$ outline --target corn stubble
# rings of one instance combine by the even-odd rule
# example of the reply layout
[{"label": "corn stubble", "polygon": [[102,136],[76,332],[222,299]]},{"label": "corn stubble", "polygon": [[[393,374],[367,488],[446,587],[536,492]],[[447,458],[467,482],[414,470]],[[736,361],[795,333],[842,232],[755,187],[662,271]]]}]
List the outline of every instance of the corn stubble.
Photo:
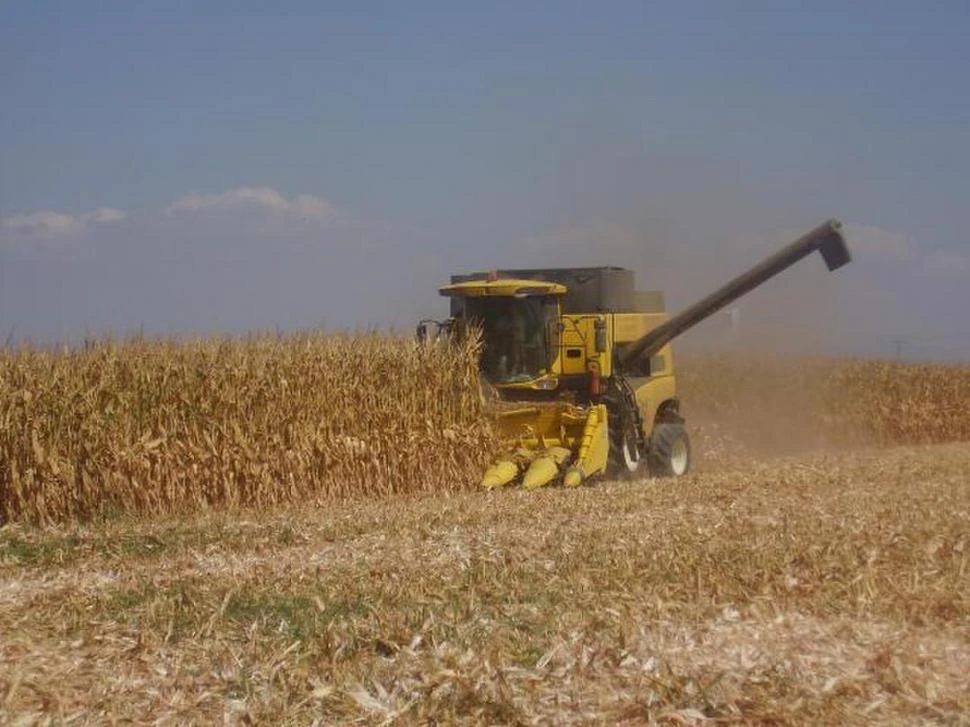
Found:
[{"label": "corn stubble", "polygon": [[18,525],[0,529],[0,724],[65,723],[251,724],[692,725],[715,724],[966,724],[970,709],[970,451],[963,443],[808,455],[730,466],[678,480],[608,483],[584,488],[360,499],[311,510],[295,508],[242,516],[216,512],[191,517],[124,519],[39,529]]},{"label": "corn stubble", "polygon": [[[420,346],[410,340],[374,335],[318,335],[227,340],[95,342],[74,350],[23,350],[0,353],[0,522],[51,523],[121,513],[153,515],[209,508],[257,507],[408,492],[455,491],[472,487],[498,446],[491,433],[475,367],[475,344],[458,349]],[[702,454],[713,464],[721,454],[777,453],[817,447],[927,443],[970,439],[970,367],[906,365],[874,361],[740,359],[697,355],[679,360],[680,390]]]}]

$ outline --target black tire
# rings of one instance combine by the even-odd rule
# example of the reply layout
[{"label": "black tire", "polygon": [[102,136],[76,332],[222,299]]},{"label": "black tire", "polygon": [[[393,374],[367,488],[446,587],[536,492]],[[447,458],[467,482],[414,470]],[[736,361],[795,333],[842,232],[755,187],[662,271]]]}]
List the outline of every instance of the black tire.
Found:
[{"label": "black tire", "polygon": [[609,448],[607,476],[618,479],[634,479],[642,474],[643,460],[638,447],[634,420],[632,416],[624,416],[612,408],[609,412]]},{"label": "black tire", "polygon": [[664,421],[656,424],[651,435],[650,452],[647,458],[651,474],[660,477],[678,477],[686,475],[690,471],[691,461],[691,450],[690,441],[683,421]]}]

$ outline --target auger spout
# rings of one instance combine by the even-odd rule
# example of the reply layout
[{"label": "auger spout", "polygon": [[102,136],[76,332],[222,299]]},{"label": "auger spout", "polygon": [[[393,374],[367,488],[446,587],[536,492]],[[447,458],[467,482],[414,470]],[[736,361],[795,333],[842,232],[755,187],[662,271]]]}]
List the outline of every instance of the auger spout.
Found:
[{"label": "auger spout", "polygon": [[653,355],[674,338],[683,333],[816,250],[820,252],[829,270],[834,271],[851,261],[851,256],[841,232],[841,223],[833,218],[818,226],[685,310],[626,346],[619,356],[620,363],[625,368],[641,357],[648,358]]}]

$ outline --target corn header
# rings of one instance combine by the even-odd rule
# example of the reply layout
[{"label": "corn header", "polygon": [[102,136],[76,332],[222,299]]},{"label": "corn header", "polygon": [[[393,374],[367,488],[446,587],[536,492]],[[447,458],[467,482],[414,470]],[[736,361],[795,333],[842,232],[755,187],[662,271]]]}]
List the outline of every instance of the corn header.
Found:
[{"label": "corn header", "polygon": [[661,292],[636,292],[632,271],[613,267],[585,268],[513,269],[457,275],[438,292],[451,299],[451,315],[445,322],[422,321],[417,328],[421,340],[441,333],[460,336],[475,328],[481,333],[483,347],[480,362],[481,376],[497,394],[492,406],[497,428],[508,443],[508,452],[485,471],[482,484],[490,489],[520,482],[527,490],[560,481],[566,486],[577,486],[593,476],[634,477],[647,472],[657,476],[682,476],[690,470],[691,456],[690,442],[676,393],[672,340],[772,277],[817,250],[832,271],[852,260],[837,220],[823,223],[672,318],[665,313]]}]

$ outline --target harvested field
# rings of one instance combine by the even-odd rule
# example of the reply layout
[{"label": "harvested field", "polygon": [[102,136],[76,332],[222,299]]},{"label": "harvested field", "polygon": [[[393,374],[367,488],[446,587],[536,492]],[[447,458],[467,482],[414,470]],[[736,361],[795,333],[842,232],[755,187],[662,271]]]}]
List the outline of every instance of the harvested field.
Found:
[{"label": "harvested field", "polygon": [[729,464],[676,481],[611,482],[577,490],[470,492],[360,500],[318,509],[107,522],[36,529],[12,525],[0,530],[0,723],[48,717],[79,725],[129,719],[139,722],[376,724],[461,723],[477,724],[754,723],[964,724],[970,711],[970,446],[955,444],[808,455]]}]

